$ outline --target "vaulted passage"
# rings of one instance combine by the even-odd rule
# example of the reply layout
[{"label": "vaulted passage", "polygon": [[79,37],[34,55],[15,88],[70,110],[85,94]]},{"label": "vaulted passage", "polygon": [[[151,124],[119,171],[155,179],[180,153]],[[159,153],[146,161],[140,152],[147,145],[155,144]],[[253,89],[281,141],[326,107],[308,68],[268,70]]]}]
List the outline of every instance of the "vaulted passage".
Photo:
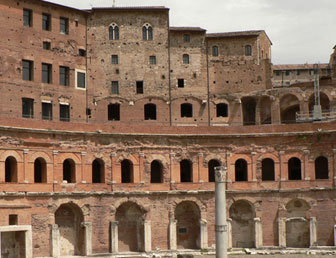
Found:
[{"label": "vaulted passage", "polygon": [[231,206],[229,210],[229,215],[232,220],[232,247],[247,248],[255,247],[254,226],[254,221],[255,213],[252,207],[249,202],[242,200],[234,202]]},{"label": "vaulted passage", "polygon": [[194,202],[188,201],[184,201],[176,206],[175,213],[175,218],[177,221],[177,249],[199,249],[200,229],[200,211],[198,206]]},{"label": "vaulted passage", "polygon": [[281,123],[296,123],[296,113],[300,111],[300,107],[298,98],[296,96],[289,94],[281,98],[280,103]]},{"label": "vaulted passage", "polygon": [[83,255],[83,247],[84,249],[83,243],[84,239],[83,238],[83,230],[81,224],[83,221],[83,216],[82,212],[79,207],[74,204],[63,204],[55,211],[55,223],[59,226],[60,249],[60,253],[62,256],[71,255]]},{"label": "vaulted passage", "polygon": [[118,221],[118,243],[120,252],[131,251],[138,252],[143,251],[144,247],[144,228],[143,221],[145,213],[138,205],[132,202],[126,202],[117,208],[116,215],[116,221]]}]

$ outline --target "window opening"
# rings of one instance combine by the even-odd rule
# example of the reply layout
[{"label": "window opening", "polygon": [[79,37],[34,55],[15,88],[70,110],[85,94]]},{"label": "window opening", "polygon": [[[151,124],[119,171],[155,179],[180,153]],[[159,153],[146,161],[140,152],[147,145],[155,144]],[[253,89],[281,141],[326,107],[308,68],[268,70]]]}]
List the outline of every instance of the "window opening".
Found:
[{"label": "window opening", "polygon": [[111,121],[120,121],[120,104],[109,104],[108,107],[108,120]]},{"label": "window opening", "polygon": [[51,16],[48,14],[43,13],[42,16],[42,29],[45,30],[50,31],[51,29]]},{"label": "window opening", "polygon": [[145,24],[142,28],[143,40],[153,40],[153,29],[151,25],[149,24]]},{"label": "window opening", "polygon": [[18,215],[16,214],[9,214],[9,225],[18,225]]},{"label": "window opening", "polygon": [[67,18],[61,17],[60,20],[60,33],[63,34],[68,34],[69,32],[69,19]]},{"label": "window opening", "polygon": [[77,77],[76,80],[77,82],[76,87],[81,89],[85,89],[86,87],[86,76],[85,72],[83,72],[77,71],[76,73]]},{"label": "window opening", "polygon": [[33,118],[34,116],[34,99],[26,98],[22,98],[22,117],[27,118]]},{"label": "window opening", "polygon": [[95,159],[92,164],[92,183],[104,183],[104,165],[103,161],[99,159]]},{"label": "window opening", "polygon": [[49,83],[49,85],[52,81],[52,65],[50,64],[42,63],[42,82],[45,83]]},{"label": "window opening", "polygon": [[62,121],[69,122],[70,120],[70,106],[67,104],[60,104],[60,121]]},{"label": "window opening", "polygon": [[252,56],[252,49],[251,45],[246,45],[245,48],[245,56]]},{"label": "window opening", "polygon": [[59,68],[60,80],[59,78],[60,82],[60,85],[67,86],[69,85],[69,67],[61,66]]},{"label": "window opening", "polygon": [[181,182],[192,182],[192,164],[190,160],[182,160],[180,163],[180,176]]},{"label": "window opening", "polygon": [[133,183],[133,166],[132,162],[126,159],[121,162],[122,179],[122,183]]},{"label": "window opening", "polygon": [[5,161],[5,182],[17,182],[17,162],[15,158],[13,157],[7,157]]},{"label": "window opening", "polygon": [[262,181],[274,181],[275,179],[274,162],[272,159],[268,158],[262,160]]},{"label": "window opening", "polygon": [[184,79],[180,78],[178,80],[178,88],[184,88],[185,84],[184,83]]},{"label": "window opening", "polygon": [[301,180],[301,163],[300,159],[293,157],[295,158],[291,158],[288,162],[288,174],[289,172],[288,179],[291,180]]},{"label": "window opening", "polygon": [[154,65],[156,64],[156,56],[150,56],[149,59],[149,64]]},{"label": "window opening", "polygon": [[32,27],[32,10],[27,9],[23,9],[23,25],[28,27]]},{"label": "window opening", "polygon": [[212,49],[212,55],[214,56],[218,56],[219,55],[218,46],[213,46]]},{"label": "window opening", "polygon": [[238,159],[235,163],[235,181],[248,181],[247,163],[244,159]]},{"label": "window opening", "polygon": [[184,34],[183,37],[183,41],[187,43],[188,42],[190,42],[190,34]]},{"label": "window opening", "polygon": [[43,44],[43,49],[48,50],[50,50],[51,46],[51,43],[47,41],[44,41]]},{"label": "window opening", "polygon": [[45,161],[41,158],[37,158],[34,162],[34,182],[37,183],[45,183],[46,181],[46,165]]},{"label": "window opening", "polygon": [[109,40],[119,40],[119,28],[117,24],[111,24],[109,27]]},{"label": "window opening", "polygon": [[33,61],[26,60],[22,60],[22,79],[25,80],[32,81],[33,79]]},{"label": "window opening", "polygon": [[118,64],[119,63],[118,60],[118,55],[112,55],[111,60],[112,64]]},{"label": "window opening", "polygon": [[185,103],[181,104],[181,117],[192,117],[193,115],[193,111],[192,104],[188,103]]},{"label": "window opening", "polygon": [[45,120],[52,120],[52,103],[50,103],[42,102],[42,119]]},{"label": "window opening", "polygon": [[139,94],[143,94],[144,92],[143,81],[136,81],[136,93]]},{"label": "window opening", "polygon": [[216,105],[216,116],[219,117],[228,117],[228,105],[224,103],[220,103]]},{"label": "window opening", "polygon": [[184,54],[183,57],[183,64],[189,64],[189,55],[188,54]]},{"label": "window opening", "polygon": [[111,84],[111,94],[119,94],[119,82],[117,81],[112,81]]},{"label": "window opening", "polygon": [[326,157],[320,156],[315,161],[315,179],[326,179],[330,178],[328,176],[329,173],[328,168],[328,159]]},{"label": "window opening", "polygon": [[147,120],[156,120],[156,105],[151,103],[144,105],[144,119]]},{"label": "window opening", "polygon": [[162,183],[163,181],[163,172],[162,165],[159,161],[155,160],[151,162],[151,177],[150,182],[153,183]]},{"label": "window opening", "polygon": [[75,183],[75,165],[74,161],[70,159],[66,159],[63,163],[63,181],[67,181],[69,183]]}]

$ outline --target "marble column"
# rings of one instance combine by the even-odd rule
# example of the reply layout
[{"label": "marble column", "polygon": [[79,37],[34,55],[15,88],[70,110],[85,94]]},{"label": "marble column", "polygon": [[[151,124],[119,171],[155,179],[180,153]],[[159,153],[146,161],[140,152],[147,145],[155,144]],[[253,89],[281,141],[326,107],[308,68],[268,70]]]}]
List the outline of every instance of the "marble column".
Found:
[{"label": "marble column", "polygon": [[278,218],[278,231],[279,247],[286,247],[286,218]]},{"label": "marble column", "polygon": [[111,249],[110,252],[113,253],[118,253],[118,222],[116,221],[110,221],[110,245]]},{"label": "marble column", "polygon": [[316,217],[311,217],[310,220],[310,247],[316,247],[317,245],[317,224]]},{"label": "marble column", "polygon": [[144,250],[145,252],[149,252],[152,251],[152,246],[151,229],[151,221],[149,220],[145,220],[144,223]]},{"label": "marble column", "polygon": [[177,231],[176,233],[177,227],[177,220],[173,219],[171,219],[169,223],[169,249],[172,250],[177,250],[177,241],[176,236],[177,238]]},{"label": "marble column", "polygon": [[200,248],[203,249],[207,249],[208,247],[208,224],[206,220],[202,219],[200,221]]},{"label": "marble column", "polygon": [[52,224],[51,227],[51,256],[54,257],[59,257],[60,255],[60,239],[59,228],[57,224]]},{"label": "marble column", "polygon": [[261,219],[259,218],[254,218],[255,230],[255,247],[257,248],[261,248],[263,245],[263,241],[262,228]]},{"label": "marble column", "polygon": [[84,255],[86,255],[87,256],[92,254],[92,223],[90,222],[82,222],[82,226],[84,229]]}]

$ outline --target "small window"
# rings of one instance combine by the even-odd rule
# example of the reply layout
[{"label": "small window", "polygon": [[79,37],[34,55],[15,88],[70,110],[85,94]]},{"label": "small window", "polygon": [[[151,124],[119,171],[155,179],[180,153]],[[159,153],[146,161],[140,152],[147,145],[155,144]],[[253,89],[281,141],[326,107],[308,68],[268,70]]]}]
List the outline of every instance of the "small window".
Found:
[{"label": "small window", "polygon": [[184,117],[193,117],[193,109],[192,104],[188,103],[184,103],[182,104],[181,105],[181,115],[182,119]]},{"label": "small window", "polygon": [[280,70],[276,70],[276,72],[275,70],[276,76],[280,76],[281,72]]},{"label": "small window", "polygon": [[121,163],[121,182],[124,183],[133,183],[134,179],[133,178],[133,164],[130,160],[124,159]]},{"label": "small window", "polygon": [[183,57],[183,64],[189,64],[189,55],[188,54],[184,54]]},{"label": "small window", "polygon": [[120,104],[116,103],[117,104],[109,104],[108,107],[108,120],[111,121],[120,121]]},{"label": "small window", "polygon": [[60,33],[63,34],[68,34],[69,32],[69,22],[68,18],[60,17]]},{"label": "small window", "polygon": [[296,70],[296,75],[300,75],[300,70]]},{"label": "small window", "polygon": [[32,27],[32,10],[27,9],[23,9],[23,25],[27,27]]},{"label": "small window", "polygon": [[85,71],[80,70],[76,70],[76,88],[83,89],[87,88],[86,87],[86,75]]},{"label": "small window", "polygon": [[51,43],[47,41],[44,41],[43,44],[43,49],[48,50],[50,50],[51,46]]},{"label": "small window", "polygon": [[52,103],[42,102],[42,119],[45,120],[52,120]]},{"label": "small window", "polygon": [[190,34],[184,34],[183,37],[183,41],[186,42],[190,42]]},{"label": "small window", "polygon": [[111,84],[111,94],[119,94],[119,82],[117,81],[112,81]]},{"label": "small window", "polygon": [[10,214],[9,217],[9,225],[18,225],[18,215],[16,214]]},{"label": "small window", "polygon": [[290,75],[290,71],[287,70],[285,73],[286,76],[289,76]]},{"label": "small window", "polygon": [[32,81],[33,79],[33,61],[26,60],[22,60],[22,79],[25,80]]},{"label": "small window", "polygon": [[79,49],[78,51],[78,55],[84,57],[86,56],[86,50],[84,49]]},{"label": "small window", "polygon": [[66,122],[70,121],[70,108],[69,104],[60,104],[60,121],[64,121]]},{"label": "small window", "polygon": [[247,162],[243,159],[238,159],[235,163],[235,181],[248,181],[248,169]]},{"label": "small window", "polygon": [[178,88],[184,88],[185,84],[184,83],[184,79],[180,78],[178,80]]},{"label": "small window", "polygon": [[149,59],[149,64],[154,65],[156,64],[156,56],[150,56]]},{"label": "small window", "polygon": [[34,116],[34,99],[26,98],[22,98],[22,117],[27,118],[33,118]]},{"label": "small window", "polygon": [[288,162],[288,179],[291,180],[300,180],[302,179],[301,172],[301,160],[295,157],[292,157]]},{"label": "small window", "polygon": [[51,29],[51,16],[48,14],[43,13],[42,16],[42,29],[45,30],[50,31]]},{"label": "small window", "polygon": [[219,117],[228,117],[228,105],[224,103],[220,103],[216,105],[216,116]]},{"label": "small window", "polygon": [[144,92],[143,81],[137,81],[136,84],[136,93],[139,94],[143,94]]},{"label": "small window", "polygon": [[145,24],[144,26],[143,24],[142,32],[143,36],[143,40],[153,40],[153,29],[151,25],[149,24]]},{"label": "small window", "polygon": [[147,120],[156,120],[156,105],[151,103],[144,105],[144,119]]},{"label": "small window", "polygon": [[213,46],[212,49],[212,56],[218,56],[219,55],[218,46]]},{"label": "small window", "polygon": [[252,56],[252,49],[251,45],[246,45],[245,48],[245,56]]},{"label": "small window", "polygon": [[42,82],[45,83],[52,83],[52,66],[51,64],[43,63],[42,64]]},{"label": "small window", "polygon": [[69,67],[61,66],[59,67],[59,71],[60,79],[59,77],[60,83],[59,81],[60,85],[67,86],[69,85]]},{"label": "small window", "polygon": [[118,64],[119,63],[118,60],[118,55],[112,55],[111,58],[111,63],[114,64]]},{"label": "small window", "polygon": [[314,75],[314,70],[312,69],[310,69],[309,72],[310,75]]},{"label": "small window", "polygon": [[110,25],[109,28],[109,40],[119,40],[119,28],[117,24],[114,23]]},{"label": "small window", "polygon": [[185,159],[181,161],[180,162],[180,182],[192,182],[193,180],[193,173],[192,162],[189,160]]}]

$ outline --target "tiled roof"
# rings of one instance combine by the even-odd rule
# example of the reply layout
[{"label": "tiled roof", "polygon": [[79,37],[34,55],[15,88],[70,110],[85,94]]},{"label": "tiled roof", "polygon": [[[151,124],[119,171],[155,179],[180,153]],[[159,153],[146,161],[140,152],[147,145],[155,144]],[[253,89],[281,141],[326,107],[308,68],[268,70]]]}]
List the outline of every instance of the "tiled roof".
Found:
[{"label": "tiled roof", "polygon": [[206,30],[202,28],[198,27],[169,27],[169,30],[172,31],[194,31],[205,32]]},{"label": "tiled roof", "polygon": [[205,36],[208,38],[218,38],[235,37],[251,37],[258,36],[263,33],[265,33],[266,36],[272,45],[272,43],[270,39],[264,30],[250,30],[248,31],[240,31],[232,32],[214,33],[209,33]]},{"label": "tiled roof", "polygon": [[163,10],[167,11],[170,9],[163,6],[127,6],[123,7],[120,6],[116,7],[100,7],[92,8],[93,12],[95,10],[112,10],[110,11],[117,10],[161,10],[159,11]]},{"label": "tiled roof", "polygon": [[[283,65],[273,65],[273,70],[301,70],[310,69],[314,69],[314,64],[285,64]],[[319,68],[321,69],[325,69],[329,68],[329,64],[318,64]]]}]

